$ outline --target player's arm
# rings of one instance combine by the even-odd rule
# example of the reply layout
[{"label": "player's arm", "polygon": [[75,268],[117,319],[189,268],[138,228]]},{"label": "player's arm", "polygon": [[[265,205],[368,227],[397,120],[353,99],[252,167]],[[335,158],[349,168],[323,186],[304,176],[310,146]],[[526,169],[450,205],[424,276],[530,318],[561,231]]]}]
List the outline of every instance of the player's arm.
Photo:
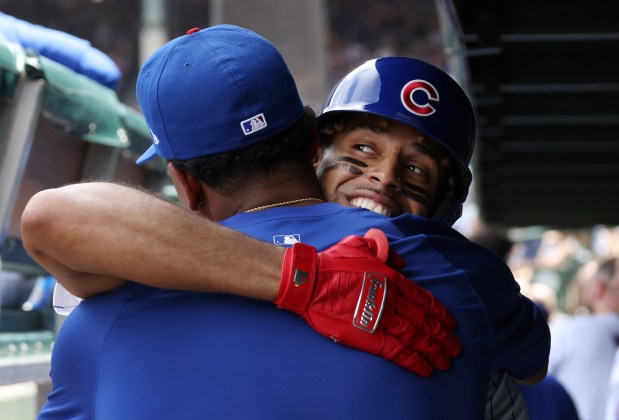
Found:
[{"label": "player's arm", "polygon": [[88,183],[71,185],[38,193],[31,198],[22,215],[22,241],[32,257],[52,273],[68,291],[83,298],[114,289],[129,280],[161,288],[236,294],[275,302],[277,306],[300,315],[318,332],[345,345],[378,355],[423,376],[429,376],[435,368],[447,370],[451,358],[460,353],[460,343],[454,333],[455,321],[442,305],[429,293],[386,264],[395,261],[385,235],[378,230],[366,238],[352,236],[320,253],[310,245],[298,244],[286,249],[266,244],[216,224],[142,191],[110,183]]},{"label": "player's arm", "polygon": [[273,301],[277,295],[284,250],[255,240],[230,229],[226,229],[151,194],[128,187],[109,183],[83,183],[42,191],[31,198],[22,215],[22,240],[30,255],[53,275],[68,291],[82,298],[109,291],[129,280],[157,287],[208,292],[226,292],[254,298]]},{"label": "player's arm", "polygon": [[542,381],[547,374],[550,350],[551,339],[549,327],[544,316],[536,304],[527,297],[520,293],[520,286],[514,278],[510,268],[500,258],[484,249],[482,253],[471,246],[468,253],[464,254],[465,250],[461,250],[473,267],[477,266],[485,268],[480,277],[472,271],[470,277],[475,285],[477,293],[484,303],[497,341],[497,353],[502,355],[496,359],[501,361],[498,368],[506,370],[519,384],[531,385]]}]

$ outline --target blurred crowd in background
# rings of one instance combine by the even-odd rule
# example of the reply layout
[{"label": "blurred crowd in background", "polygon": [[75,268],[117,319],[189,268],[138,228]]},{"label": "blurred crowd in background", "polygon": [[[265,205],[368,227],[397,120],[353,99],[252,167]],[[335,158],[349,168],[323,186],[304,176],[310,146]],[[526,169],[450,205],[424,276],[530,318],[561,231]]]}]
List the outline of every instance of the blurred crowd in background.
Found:
[{"label": "blurred crowd in background", "polygon": [[[619,388],[619,366],[613,374],[615,351],[619,343],[619,275],[612,272],[604,287],[600,286],[599,266],[619,256],[619,228],[604,226],[563,231],[536,227],[484,226],[475,210],[473,190],[467,212],[456,228],[473,240],[492,249],[503,258],[512,270],[524,293],[539,303],[547,311],[550,326],[562,318],[592,317],[598,312],[594,303],[603,288],[604,298],[615,303],[606,305],[602,312],[611,315],[611,322],[602,328],[605,341],[599,343],[590,337],[580,339],[584,345],[596,346],[599,355],[600,346],[609,346],[609,357],[584,362],[583,372],[597,362],[604,364],[599,382],[612,383],[607,392],[593,387],[591,377],[579,378],[590,390],[567,385],[580,410],[588,410],[589,405],[605,406],[605,400],[614,401],[613,383]],[[329,81],[330,86],[347,72],[366,59],[389,55],[402,55],[420,58],[442,68],[446,66],[440,28],[433,0],[327,0],[328,11]],[[63,31],[88,40],[97,48],[109,55],[120,67],[123,77],[117,91],[123,102],[133,104],[135,80],[139,67],[140,0],[0,0],[0,11],[28,21]],[[208,22],[208,2],[201,0],[168,0],[166,4],[168,32],[173,37],[195,26],[206,26]],[[580,412],[584,420],[617,419],[616,408],[609,408],[606,417]],[[562,365],[553,366],[551,359],[551,370],[556,369],[558,378],[569,382],[575,378],[561,375]],[[553,340],[553,352],[557,351],[558,341]]]},{"label": "blurred crowd in background", "polygon": [[[329,68],[329,84],[335,83],[339,78],[365,60],[379,56],[396,55],[414,56],[443,68],[445,62],[441,37],[435,6],[432,0],[384,0],[379,2],[368,0],[327,0],[329,33],[327,37],[330,51]],[[123,81],[118,90],[120,96],[128,99],[132,97],[139,65],[139,39],[141,16],[141,0],[0,0],[0,11],[31,22],[66,32],[90,41],[97,48],[109,55],[119,66],[123,74]],[[205,27],[209,20],[209,6],[206,0],[169,0],[165,3],[167,30],[171,37],[175,37],[194,26]],[[403,13],[402,10],[414,10],[414,13]]]},{"label": "blurred crowd in background", "polygon": [[383,56],[401,55],[415,57],[431,63],[441,68],[445,67],[443,44],[434,2],[429,0],[390,0],[378,2],[369,0],[362,1],[350,0],[327,1],[329,9],[329,17],[330,83],[334,83],[343,75],[368,59]]}]

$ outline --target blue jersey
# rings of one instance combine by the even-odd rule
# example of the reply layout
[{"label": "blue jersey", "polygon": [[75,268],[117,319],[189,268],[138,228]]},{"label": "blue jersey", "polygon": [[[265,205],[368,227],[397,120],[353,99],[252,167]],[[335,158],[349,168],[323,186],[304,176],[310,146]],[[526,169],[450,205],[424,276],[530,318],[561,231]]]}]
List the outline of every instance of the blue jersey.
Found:
[{"label": "blue jersey", "polygon": [[277,308],[273,303],[232,296],[164,290],[130,283],[110,293],[83,301],[64,323],[53,350],[51,372],[53,387],[39,418],[150,419],[412,419],[483,419],[490,372],[502,369],[517,377],[531,376],[545,364],[549,350],[549,328],[533,303],[519,294],[518,286],[502,260],[443,224],[408,215],[391,219],[366,211],[327,203],[308,207],[276,208],[263,212],[238,214],[222,223],[268,243],[287,245],[299,241],[324,249],[350,234],[363,234],[373,226],[385,231],[397,251],[408,261],[404,273],[429,290],[447,306],[457,320],[463,350],[447,372],[438,372],[425,379],[377,356],[336,344],[319,334],[295,314]]}]

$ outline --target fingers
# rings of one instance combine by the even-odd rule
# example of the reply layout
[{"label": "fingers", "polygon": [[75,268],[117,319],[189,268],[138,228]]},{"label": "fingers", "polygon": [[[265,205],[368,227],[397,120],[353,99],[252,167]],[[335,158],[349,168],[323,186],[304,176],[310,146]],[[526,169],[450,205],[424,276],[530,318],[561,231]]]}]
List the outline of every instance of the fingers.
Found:
[{"label": "fingers", "polygon": [[438,300],[431,296],[430,303],[430,312],[442,322],[445,326],[451,330],[455,329],[457,325],[455,318],[449,312]]},{"label": "fingers", "polygon": [[391,291],[395,294],[394,299],[400,300],[398,307],[400,311],[415,320],[415,323],[419,325],[425,322],[426,319],[435,319],[444,324],[447,328],[451,330],[455,329],[457,324],[455,319],[444,306],[431,293],[424,289],[414,282],[401,275],[391,281]]},{"label": "fingers", "polygon": [[431,295],[426,294],[420,299],[425,305],[416,304],[413,300],[408,300],[392,288],[392,305],[389,311],[383,315],[382,321],[386,340],[392,341],[391,348],[399,353],[398,358],[402,364],[412,363],[417,366],[420,356],[435,368],[445,370],[450,366],[451,358],[458,356],[461,351],[461,342],[453,330],[455,326],[455,321],[439,302],[439,307],[434,307],[434,302],[438,302]]},{"label": "fingers", "polygon": [[430,362],[419,353],[407,347],[406,347],[393,357],[392,361],[404,368],[423,377],[429,377],[433,373],[434,367]]},{"label": "fingers", "polygon": [[[391,356],[395,361],[396,355],[401,364],[406,364],[408,359],[416,355],[420,355],[435,368],[442,370],[448,369],[452,358],[460,354],[461,350],[461,342],[454,333],[446,329],[443,324],[435,322],[433,327],[428,330],[426,325],[416,325],[392,312],[388,323],[383,324],[383,332],[385,339],[385,348],[391,348],[393,352]],[[416,363],[420,362],[415,358]]]},{"label": "fingers", "polygon": [[442,346],[430,336],[427,336],[424,340],[419,343],[413,348],[430,362],[433,366],[442,371],[446,370],[450,367],[451,358]]},{"label": "fingers", "polygon": [[[426,336],[430,337],[441,345],[440,346],[452,357],[459,355],[461,351],[461,342],[454,332],[456,323],[454,319],[446,310],[442,311],[432,307],[430,304],[426,306],[413,304],[409,301],[402,300],[393,306],[393,315],[400,318],[398,329],[406,328],[412,330],[418,328],[424,331]],[[391,323],[395,326],[398,323]],[[412,326],[405,326],[410,323]],[[410,345],[416,345],[411,342]]]},{"label": "fingers", "polygon": [[437,322],[434,327],[430,331],[426,330],[428,336],[444,349],[449,356],[454,357],[458,356],[460,353],[462,348],[461,343],[458,337],[450,330],[446,328],[444,324]]}]

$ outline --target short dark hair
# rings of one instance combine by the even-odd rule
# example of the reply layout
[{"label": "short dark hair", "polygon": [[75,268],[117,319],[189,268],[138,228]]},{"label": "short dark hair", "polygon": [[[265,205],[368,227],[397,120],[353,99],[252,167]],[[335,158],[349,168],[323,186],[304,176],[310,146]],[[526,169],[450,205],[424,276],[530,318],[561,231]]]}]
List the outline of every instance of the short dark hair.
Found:
[{"label": "short dark hair", "polygon": [[200,181],[224,195],[232,195],[241,192],[247,185],[248,178],[258,179],[268,177],[284,164],[311,164],[311,150],[312,138],[316,132],[316,115],[311,107],[306,106],[303,116],[290,128],[271,138],[239,150],[187,160],[170,160],[179,169],[190,174]]}]

